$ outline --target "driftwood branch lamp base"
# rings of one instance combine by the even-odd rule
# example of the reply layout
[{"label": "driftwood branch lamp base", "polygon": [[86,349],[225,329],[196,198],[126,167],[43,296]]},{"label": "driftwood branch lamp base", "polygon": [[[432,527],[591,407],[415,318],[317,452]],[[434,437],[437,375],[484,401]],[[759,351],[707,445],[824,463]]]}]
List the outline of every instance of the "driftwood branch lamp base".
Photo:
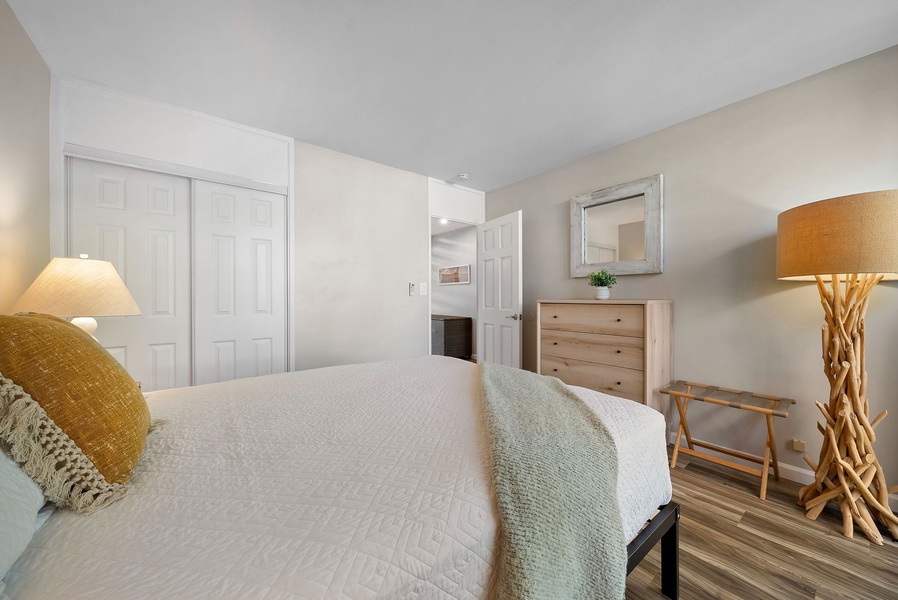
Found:
[{"label": "driftwood branch lamp base", "polygon": [[825,320],[822,330],[822,357],[829,390],[828,401],[815,403],[824,419],[816,425],[824,438],[817,463],[805,455],[805,460],[815,473],[814,481],[799,491],[799,502],[809,519],[817,519],[829,501],[837,503],[842,513],[844,535],[851,538],[856,526],[874,543],[883,544],[880,526],[898,541],[898,519],[889,506],[889,490],[883,468],[874,450],[876,428],[888,414],[885,410],[871,418],[867,392],[865,316],[870,292],[881,279],[898,279],[898,189],[839,197],[797,207],[779,215],[777,239],[777,278],[816,280]]},{"label": "driftwood branch lamp base", "polygon": [[881,465],[874,452],[875,428],[888,414],[884,410],[871,420],[866,392],[867,378],[865,367],[865,316],[869,294],[882,275],[850,275],[845,281],[843,294],[839,275],[834,275],[828,290],[822,277],[816,277],[825,315],[822,333],[824,371],[830,385],[828,403],[815,403],[825,421],[817,426],[823,437],[823,444],[817,464],[806,455],[805,460],[815,473],[814,482],[799,491],[799,503],[806,509],[808,518],[816,519],[830,500],[838,502],[843,516],[843,534],[852,537],[855,524],[873,543],[882,544],[883,539],[877,527],[877,521],[887,528],[893,538],[898,539],[898,520],[889,507],[889,491]]}]

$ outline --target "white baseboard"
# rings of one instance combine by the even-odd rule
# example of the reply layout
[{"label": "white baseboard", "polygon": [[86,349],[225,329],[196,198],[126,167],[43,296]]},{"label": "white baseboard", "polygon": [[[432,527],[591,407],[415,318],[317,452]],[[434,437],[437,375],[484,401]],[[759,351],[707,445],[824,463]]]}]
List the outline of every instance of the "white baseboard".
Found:
[{"label": "white baseboard", "polygon": [[[780,476],[784,479],[798,483],[802,485],[806,485],[814,481],[814,472],[807,468],[799,467],[784,463],[780,460],[779,465]],[[898,494],[892,492],[889,496],[889,504],[893,511],[898,512]],[[727,456],[726,458],[735,462],[743,463],[749,466],[758,467],[758,465],[745,461],[741,461],[737,458]],[[669,436],[670,443],[674,443],[675,433]]]},{"label": "white baseboard", "polygon": [[780,474],[784,479],[796,482],[802,485],[806,485],[814,481],[814,472],[807,468],[798,467],[780,462],[779,467]]}]

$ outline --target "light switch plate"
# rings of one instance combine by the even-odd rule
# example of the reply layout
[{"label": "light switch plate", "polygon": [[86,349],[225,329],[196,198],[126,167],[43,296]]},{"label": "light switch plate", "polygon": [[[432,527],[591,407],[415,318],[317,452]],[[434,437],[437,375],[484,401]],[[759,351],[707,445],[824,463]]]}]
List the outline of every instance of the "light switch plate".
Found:
[{"label": "light switch plate", "polygon": [[422,296],[426,296],[428,292],[427,286],[428,287],[426,282],[422,282],[420,283],[419,284],[419,294]]}]

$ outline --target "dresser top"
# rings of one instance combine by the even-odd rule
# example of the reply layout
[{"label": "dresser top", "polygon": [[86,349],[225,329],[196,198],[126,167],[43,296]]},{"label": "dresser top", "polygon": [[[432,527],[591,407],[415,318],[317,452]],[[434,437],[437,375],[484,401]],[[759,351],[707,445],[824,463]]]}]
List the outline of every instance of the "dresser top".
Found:
[{"label": "dresser top", "polygon": [[610,299],[606,300],[584,299],[538,299],[537,304],[560,304],[564,303],[571,304],[600,304],[619,305],[623,304],[636,305],[659,304],[672,304],[672,300],[648,299]]}]

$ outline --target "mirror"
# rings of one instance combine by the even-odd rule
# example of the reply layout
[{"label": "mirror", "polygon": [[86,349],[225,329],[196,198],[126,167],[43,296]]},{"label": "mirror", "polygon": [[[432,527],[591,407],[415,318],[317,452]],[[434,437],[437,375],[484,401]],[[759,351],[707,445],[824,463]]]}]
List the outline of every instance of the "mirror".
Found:
[{"label": "mirror", "polygon": [[571,277],[584,277],[603,268],[617,275],[661,273],[663,269],[662,234],[662,177],[660,174],[572,198],[571,203]]}]

